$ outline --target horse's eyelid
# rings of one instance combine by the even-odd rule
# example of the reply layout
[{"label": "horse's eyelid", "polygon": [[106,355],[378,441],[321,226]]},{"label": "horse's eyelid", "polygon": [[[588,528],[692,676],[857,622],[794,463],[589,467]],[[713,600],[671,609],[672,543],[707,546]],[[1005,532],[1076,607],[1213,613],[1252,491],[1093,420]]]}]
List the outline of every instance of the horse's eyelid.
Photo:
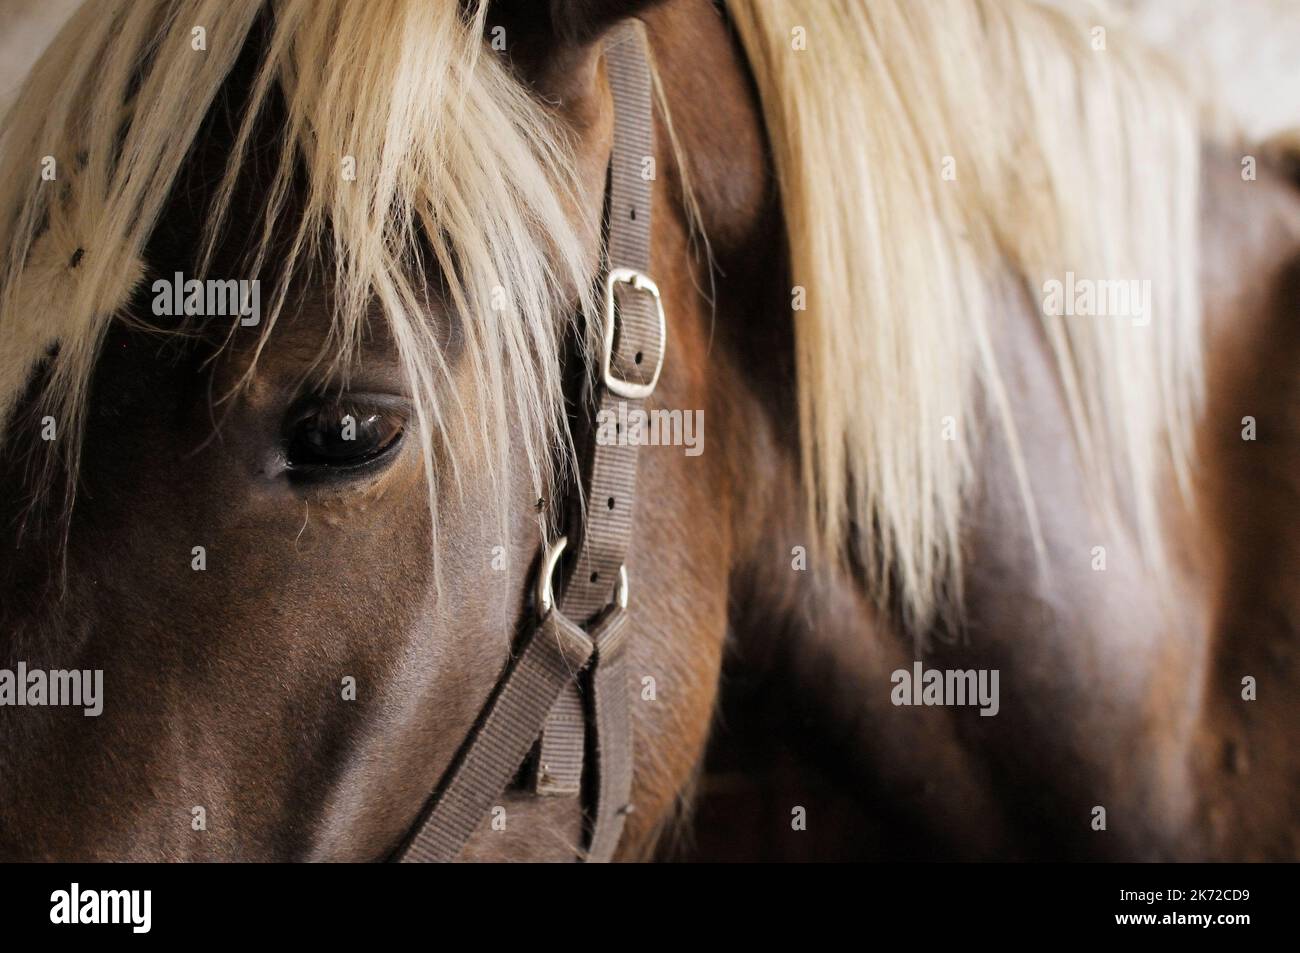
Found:
[{"label": "horse's eyelid", "polygon": [[406,418],[413,412],[408,399],[389,395],[372,394],[357,394],[338,397],[319,395],[295,401],[288,416],[289,426],[295,426],[312,417],[328,411],[335,411],[358,417],[365,415],[379,414]]}]

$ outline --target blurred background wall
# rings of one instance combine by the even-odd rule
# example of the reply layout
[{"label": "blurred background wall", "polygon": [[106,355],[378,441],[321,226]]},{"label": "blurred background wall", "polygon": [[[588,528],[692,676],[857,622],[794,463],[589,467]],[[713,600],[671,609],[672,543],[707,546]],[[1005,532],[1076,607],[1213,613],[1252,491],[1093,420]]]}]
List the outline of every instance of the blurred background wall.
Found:
[{"label": "blurred background wall", "polygon": [[0,104],[14,93],[28,70],[68,16],[80,5],[81,0],[0,0]]},{"label": "blurred background wall", "polygon": [[1180,63],[1187,75],[1217,99],[1249,138],[1262,139],[1286,130],[1300,128],[1300,0],[1123,0],[1120,6],[1127,9],[1135,28]]}]

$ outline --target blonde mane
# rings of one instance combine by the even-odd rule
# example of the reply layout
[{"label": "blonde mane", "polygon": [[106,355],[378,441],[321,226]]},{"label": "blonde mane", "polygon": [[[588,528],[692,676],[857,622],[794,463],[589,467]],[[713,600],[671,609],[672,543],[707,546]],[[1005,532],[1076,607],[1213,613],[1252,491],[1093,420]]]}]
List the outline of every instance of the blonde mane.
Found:
[{"label": "blonde mane", "polygon": [[[1016,447],[1008,398],[991,343],[1004,329],[994,306],[1012,272],[1037,302],[1044,282],[1070,272],[1095,279],[1149,279],[1153,292],[1148,326],[1094,318],[1043,318],[1079,445],[1099,501],[1124,500],[1149,559],[1162,560],[1155,486],[1170,471],[1185,488],[1200,389],[1197,213],[1199,130],[1194,105],[1144,48],[1113,27],[1096,49],[1100,16],[1068,13],[1027,0],[727,0],[758,84],[781,185],[796,284],[807,310],[794,310],[805,477],[824,544],[865,567],[876,591],[921,627],[960,601],[962,507],[971,483],[978,397],[991,407]],[[204,263],[213,253],[258,115],[273,89],[282,93],[288,122],[249,278],[261,272],[271,235],[284,218],[295,169],[306,169],[307,194],[287,265],[319,256],[335,265],[332,357],[346,374],[372,307],[387,321],[412,387],[425,451],[448,414],[459,412],[442,345],[427,315],[429,265],[441,272],[440,295],[461,325],[482,419],[469,422],[500,474],[515,451],[506,434],[519,432],[536,487],[550,485],[554,445],[566,436],[557,356],[573,298],[587,305],[592,241],[573,226],[574,167],[557,125],[483,45],[487,0],[463,17],[456,3],[386,0],[99,0],[83,5],[38,62],[0,128],[0,334],[0,437],[22,391],[46,361],[45,406],[56,416],[73,468],[90,377],[108,324],[121,313],[145,272],[144,250],[204,118],[260,16],[270,16],[268,40],[204,237]],[[275,289],[262,334],[273,330],[288,289]],[[1036,519],[1023,466],[1017,465],[1031,523]],[[41,178],[46,156],[56,162],[56,178]]]},{"label": "blonde mane", "polygon": [[1044,316],[1042,327],[1050,343],[1091,487],[1112,517],[1123,499],[1151,564],[1162,563],[1156,480],[1172,472],[1186,489],[1192,426],[1201,390],[1197,228],[1200,133],[1195,106],[1148,51],[1084,4],[1070,13],[1028,0],[729,0],[728,5],[756,78],[775,158],[790,237],[794,283],[806,296],[806,310],[794,310],[804,470],[824,543],[864,566],[881,599],[893,598],[917,628],[961,603],[961,511],[971,480],[978,394],[1008,433],[1034,537],[1043,548],[992,340],[1009,331],[995,308],[1010,271],[1040,303],[1045,282],[1072,273],[1098,280],[1140,279],[1152,282],[1149,325],[1109,318]]},{"label": "blonde mane", "polygon": [[[444,302],[463,333],[470,385],[479,388],[481,418],[457,420],[491,454],[494,479],[522,448],[539,493],[553,479],[553,437],[566,431],[557,354],[574,301],[585,302],[591,282],[591,241],[575,229],[573,163],[558,126],[482,43],[487,3],[464,15],[457,3],[347,0],[326,7],[309,0],[97,0],[80,8],[36,65],[0,129],[0,164],[13,171],[0,182],[0,428],[41,361],[49,360],[44,405],[56,418],[74,466],[88,383],[107,325],[123,310],[144,273],[143,252],[197,132],[260,16],[271,18],[264,51],[204,233],[200,273],[210,265],[258,118],[274,89],[282,95],[287,122],[247,279],[263,274],[272,235],[286,218],[294,175],[305,168],[306,194],[287,257],[276,262],[282,278],[261,321],[263,346],[282,311],[295,262],[332,262],[334,312],[329,350],[337,372],[346,375],[372,309],[383,314],[410,382],[430,472],[432,435],[469,402],[453,388],[443,344],[427,313],[434,297]],[[57,164],[53,181],[40,177],[46,155]],[[435,291],[426,277],[435,265],[441,282]],[[510,432],[521,434],[525,446],[510,446]]]}]

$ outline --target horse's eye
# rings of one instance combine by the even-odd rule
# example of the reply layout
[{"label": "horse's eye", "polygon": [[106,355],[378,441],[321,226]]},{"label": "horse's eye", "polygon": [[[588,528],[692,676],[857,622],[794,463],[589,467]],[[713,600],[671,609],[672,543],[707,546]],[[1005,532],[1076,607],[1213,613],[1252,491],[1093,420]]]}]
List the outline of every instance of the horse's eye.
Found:
[{"label": "horse's eye", "polygon": [[297,415],[289,428],[286,457],[291,470],[310,470],[320,468],[355,468],[374,462],[385,456],[399,444],[403,435],[404,418],[399,414],[390,410],[353,406],[341,403],[324,403],[309,408]]}]

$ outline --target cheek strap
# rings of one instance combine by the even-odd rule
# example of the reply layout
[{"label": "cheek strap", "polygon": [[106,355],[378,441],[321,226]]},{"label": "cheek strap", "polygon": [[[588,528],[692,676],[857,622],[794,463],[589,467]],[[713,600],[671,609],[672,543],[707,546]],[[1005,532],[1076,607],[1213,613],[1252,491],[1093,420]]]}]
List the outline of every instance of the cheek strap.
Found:
[{"label": "cheek strap", "polygon": [[[626,660],[628,585],[626,562],[633,529],[639,440],[629,439],[621,422],[616,440],[602,439],[597,426],[584,463],[576,545],[564,564],[558,600],[552,583],[568,544],[567,537],[555,541],[541,558],[536,586],[537,618],[529,625],[471,731],[395,857],[395,861],[453,861],[537,745],[537,767],[529,783],[534,795],[568,800],[583,817],[584,845],[577,859],[608,861],[613,857],[629,812],[633,770],[632,693]],[[612,31],[604,52],[615,118],[607,197],[608,225],[603,270],[602,349],[593,398],[596,420],[628,421],[654,391],[665,359],[666,323],[658,288],[649,277],[654,143],[651,75],[643,25],[631,20]],[[588,789],[588,810],[583,803],[584,766]],[[584,765],[586,750],[594,756]]]}]

